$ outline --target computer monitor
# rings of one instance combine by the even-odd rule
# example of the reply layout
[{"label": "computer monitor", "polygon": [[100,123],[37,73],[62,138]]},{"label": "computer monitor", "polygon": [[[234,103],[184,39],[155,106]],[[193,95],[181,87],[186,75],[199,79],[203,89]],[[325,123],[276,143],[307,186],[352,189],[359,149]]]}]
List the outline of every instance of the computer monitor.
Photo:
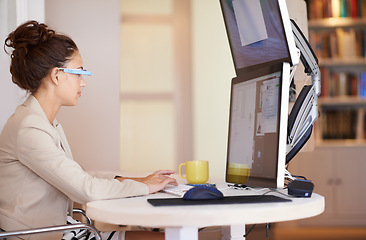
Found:
[{"label": "computer monitor", "polygon": [[286,62],[296,66],[299,62],[299,54],[295,44],[294,38],[285,0],[220,0],[221,7],[225,23],[227,33],[231,49],[232,55],[237,77],[247,72],[258,69],[269,64],[276,64]]},{"label": "computer monitor", "polygon": [[226,182],[256,187],[284,188],[284,173],[285,169],[288,103],[289,92],[287,83],[290,75],[290,65],[287,63],[283,63],[264,68],[260,71],[254,72],[232,79],[231,88],[231,95],[229,125],[226,174]]},{"label": "computer monitor", "polygon": [[283,188],[286,156],[286,146],[290,75],[290,67],[299,64],[299,51],[296,47],[285,0],[220,0],[222,10],[233,59],[237,77],[232,79],[227,156],[226,177],[226,182],[240,184],[255,187]]}]

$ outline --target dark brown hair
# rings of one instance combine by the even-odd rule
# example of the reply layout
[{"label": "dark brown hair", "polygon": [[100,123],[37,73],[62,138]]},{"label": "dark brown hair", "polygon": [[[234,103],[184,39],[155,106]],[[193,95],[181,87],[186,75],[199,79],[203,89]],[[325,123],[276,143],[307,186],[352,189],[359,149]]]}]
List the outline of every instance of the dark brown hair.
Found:
[{"label": "dark brown hair", "polygon": [[29,21],[19,26],[14,32],[13,30],[5,40],[4,50],[8,53],[6,47],[13,48],[11,55],[11,60],[10,71],[12,75],[12,81],[21,88],[31,92],[32,94],[36,92],[41,84],[42,81],[54,67],[63,67],[78,49],[73,40],[67,36],[57,33],[46,25],[35,21]]}]

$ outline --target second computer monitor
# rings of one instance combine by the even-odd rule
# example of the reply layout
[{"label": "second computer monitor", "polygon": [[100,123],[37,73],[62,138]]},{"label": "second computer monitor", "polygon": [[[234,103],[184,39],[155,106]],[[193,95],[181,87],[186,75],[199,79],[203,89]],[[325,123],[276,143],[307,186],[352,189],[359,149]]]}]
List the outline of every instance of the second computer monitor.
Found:
[{"label": "second computer monitor", "polygon": [[290,73],[290,66],[287,62],[281,65],[274,65],[256,72],[249,73],[241,77],[237,77],[232,80],[229,126],[229,131],[226,174],[226,182],[246,185],[256,187],[283,188],[284,182],[285,161],[286,153],[287,119],[288,107],[288,80]]}]

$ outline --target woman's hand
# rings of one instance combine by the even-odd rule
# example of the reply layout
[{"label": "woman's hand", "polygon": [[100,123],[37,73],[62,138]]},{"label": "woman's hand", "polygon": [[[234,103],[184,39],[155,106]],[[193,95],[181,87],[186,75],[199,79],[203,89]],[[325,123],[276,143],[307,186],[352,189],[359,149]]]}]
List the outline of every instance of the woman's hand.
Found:
[{"label": "woman's hand", "polygon": [[161,190],[168,184],[174,185],[178,185],[177,180],[169,176],[174,173],[174,171],[168,170],[159,170],[150,175],[146,176],[148,177],[138,179],[137,181],[139,181],[149,186],[149,194],[157,192]]},{"label": "woman's hand", "polygon": [[157,192],[161,190],[168,184],[174,185],[178,185],[177,180],[169,176],[175,172],[171,170],[160,170],[143,178],[118,178],[118,180],[129,179],[137,181],[146,184],[149,188],[149,194]]}]

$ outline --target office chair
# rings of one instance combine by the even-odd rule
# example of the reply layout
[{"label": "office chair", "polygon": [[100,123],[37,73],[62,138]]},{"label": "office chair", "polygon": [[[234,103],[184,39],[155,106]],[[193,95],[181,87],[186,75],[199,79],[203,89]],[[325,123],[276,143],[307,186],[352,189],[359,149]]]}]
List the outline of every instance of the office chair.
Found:
[{"label": "office chair", "polygon": [[92,225],[92,221],[86,214],[84,210],[80,209],[73,209],[73,213],[78,213],[82,215],[86,220],[87,223],[68,224],[62,225],[54,226],[39,228],[30,229],[14,231],[2,232],[0,230],[0,240],[6,239],[8,237],[14,237],[18,236],[31,235],[45,233],[53,232],[68,231],[72,230],[85,229],[91,232],[95,235],[96,240],[102,240],[98,230]]}]

